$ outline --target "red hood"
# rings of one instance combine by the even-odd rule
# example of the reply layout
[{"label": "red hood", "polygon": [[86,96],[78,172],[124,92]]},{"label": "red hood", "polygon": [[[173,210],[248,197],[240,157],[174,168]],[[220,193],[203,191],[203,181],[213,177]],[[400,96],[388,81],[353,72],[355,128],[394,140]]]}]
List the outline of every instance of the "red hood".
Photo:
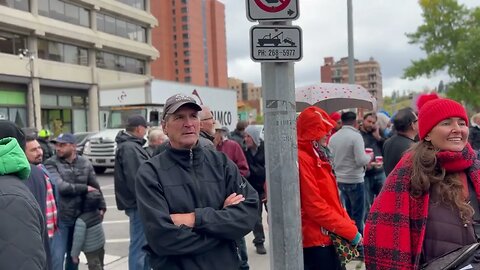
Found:
[{"label": "red hood", "polygon": [[307,108],[298,116],[297,121],[297,133],[298,141],[313,141],[318,140],[325,136],[335,127],[336,123],[335,121],[331,119],[329,115],[323,110],[317,107],[312,106]]}]

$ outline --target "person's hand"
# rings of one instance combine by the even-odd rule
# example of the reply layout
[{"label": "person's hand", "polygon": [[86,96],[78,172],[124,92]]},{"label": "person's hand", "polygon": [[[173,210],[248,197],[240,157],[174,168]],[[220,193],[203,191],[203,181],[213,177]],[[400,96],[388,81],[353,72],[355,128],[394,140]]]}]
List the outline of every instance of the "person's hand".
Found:
[{"label": "person's hand", "polygon": [[176,226],[179,226],[184,225],[188,227],[193,228],[195,223],[195,213],[186,213],[184,214],[170,214],[170,216],[173,222]]},{"label": "person's hand", "polygon": [[100,209],[99,212],[100,215],[101,217],[102,222],[104,218],[105,210],[104,209]]},{"label": "person's hand", "polygon": [[245,199],[242,194],[238,194],[238,196],[236,193],[232,193],[232,194],[228,196],[224,202],[223,208],[227,208],[226,207],[231,205],[235,205],[245,200]]},{"label": "person's hand", "polygon": [[88,185],[87,188],[87,192],[90,192],[97,191],[99,190],[93,187]]},{"label": "person's hand", "polygon": [[79,264],[79,257],[71,257],[73,263],[75,264]]},{"label": "person's hand", "polygon": [[372,169],[373,165],[373,162],[371,162],[366,165],[367,170],[368,170]]}]

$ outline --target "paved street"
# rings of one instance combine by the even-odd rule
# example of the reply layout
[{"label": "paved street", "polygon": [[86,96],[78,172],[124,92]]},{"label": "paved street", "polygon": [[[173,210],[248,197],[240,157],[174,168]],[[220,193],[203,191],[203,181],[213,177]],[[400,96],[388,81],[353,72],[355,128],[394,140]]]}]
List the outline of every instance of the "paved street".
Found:
[{"label": "paved street", "polygon": [[[105,174],[97,176],[97,178],[102,188],[104,194],[108,209],[105,216],[104,223],[104,228],[106,236],[106,245],[105,250],[106,254],[105,259],[106,269],[119,270],[128,270],[127,260],[128,254],[129,231],[128,217],[122,212],[117,210],[115,201],[113,181],[113,170],[108,170]],[[250,268],[253,270],[260,269],[258,270],[270,269],[269,254],[265,255],[260,255],[256,253],[252,243],[253,237],[251,232],[246,239],[247,244]],[[80,269],[83,270],[87,270],[86,260],[82,255]],[[268,227],[266,224],[266,217],[264,217],[265,231],[266,236],[268,237]],[[357,263],[350,263],[348,269],[356,269],[355,267]],[[267,238],[266,247],[268,251],[269,245],[268,240]],[[365,269],[363,267],[357,269]]]}]

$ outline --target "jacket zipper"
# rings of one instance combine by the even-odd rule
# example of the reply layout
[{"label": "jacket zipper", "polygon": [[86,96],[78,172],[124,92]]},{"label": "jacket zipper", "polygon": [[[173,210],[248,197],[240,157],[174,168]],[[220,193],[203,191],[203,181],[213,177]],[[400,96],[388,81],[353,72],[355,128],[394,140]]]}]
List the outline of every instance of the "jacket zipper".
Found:
[{"label": "jacket zipper", "polygon": [[193,151],[194,150],[190,149],[190,165],[192,170],[193,178],[193,183],[195,191],[195,193],[194,197],[198,208],[202,208],[203,206],[203,205],[200,198],[200,188],[198,182],[197,175],[194,167],[193,160],[194,156],[193,155]]}]

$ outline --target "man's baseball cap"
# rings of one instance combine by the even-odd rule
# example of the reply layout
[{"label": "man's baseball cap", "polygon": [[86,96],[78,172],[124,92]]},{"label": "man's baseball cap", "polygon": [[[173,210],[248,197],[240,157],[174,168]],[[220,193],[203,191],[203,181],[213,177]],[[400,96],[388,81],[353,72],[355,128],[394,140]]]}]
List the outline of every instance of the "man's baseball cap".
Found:
[{"label": "man's baseball cap", "polygon": [[134,127],[141,126],[148,127],[148,124],[145,118],[141,115],[133,115],[129,117],[128,116],[127,123],[127,127]]},{"label": "man's baseball cap", "polygon": [[198,111],[201,111],[202,109],[196,102],[193,98],[187,95],[181,94],[176,94],[168,98],[165,104],[164,109],[162,116],[162,120],[165,120],[166,115],[169,114],[175,113],[180,107],[184,105],[188,105],[192,108]]},{"label": "man's baseball cap", "polygon": [[56,143],[63,143],[74,144],[76,143],[74,135],[70,133],[62,133],[56,138],[52,140],[51,141],[51,142]]}]

